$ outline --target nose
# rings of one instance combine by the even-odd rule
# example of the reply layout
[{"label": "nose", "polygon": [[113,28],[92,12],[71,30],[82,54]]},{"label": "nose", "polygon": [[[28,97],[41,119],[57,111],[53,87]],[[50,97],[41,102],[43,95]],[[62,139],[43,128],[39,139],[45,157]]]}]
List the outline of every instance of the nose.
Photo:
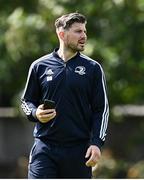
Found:
[{"label": "nose", "polygon": [[87,38],[87,36],[85,32],[82,33],[82,38],[88,39]]}]

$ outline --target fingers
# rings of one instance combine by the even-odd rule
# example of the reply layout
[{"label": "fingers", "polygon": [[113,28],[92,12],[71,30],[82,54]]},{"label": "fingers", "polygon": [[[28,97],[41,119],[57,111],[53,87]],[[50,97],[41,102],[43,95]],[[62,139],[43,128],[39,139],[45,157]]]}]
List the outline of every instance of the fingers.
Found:
[{"label": "fingers", "polygon": [[87,167],[94,167],[96,164],[96,162],[91,161],[87,161],[86,164]]},{"label": "fingers", "polygon": [[49,118],[42,119],[42,117],[39,121],[42,123],[46,123],[53,119],[55,116],[54,114],[53,116],[52,116]]},{"label": "fingers", "polygon": [[92,156],[91,156],[89,160],[86,162],[86,166],[91,167],[89,166],[94,167],[98,161],[96,157]]},{"label": "fingers", "polygon": [[56,112],[55,109],[45,109],[44,111],[43,106],[43,104],[39,106],[36,111],[36,116],[40,122],[45,123],[46,123],[52,119],[56,116]]},{"label": "fingers", "polygon": [[40,111],[40,115],[44,115],[43,116],[50,114],[57,111],[54,110],[56,109],[48,109]]},{"label": "fingers", "polygon": [[42,104],[38,106],[39,109],[43,109],[43,104]]},{"label": "fingers", "polygon": [[40,122],[45,123],[49,121],[55,117],[56,115],[56,111],[54,110],[55,111],[51,111],[45,114],[43,114],[39,115],[39,118]]},{"label": "fingers", "polygon": [[88,158],[90,156],[91,152],[91,148],[88,148],[87,152],[86,153],[85,158]]},{"label": "fingers", "polygon": [[84,157],[88,158],[90,155],[90,157],[86,163],[86,166],[91,167],[89,166],[94,167],[96,165],[100,158],[101,154],[101,153],[98,147],[94,145],[91,145],[88,149],[86,153],[86,156]]}]

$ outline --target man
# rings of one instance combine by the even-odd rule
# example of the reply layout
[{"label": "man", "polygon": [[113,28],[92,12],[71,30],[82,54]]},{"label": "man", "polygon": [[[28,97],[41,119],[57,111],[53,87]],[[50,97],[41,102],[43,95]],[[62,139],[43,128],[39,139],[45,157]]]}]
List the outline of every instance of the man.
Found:
[{"label": "man", "polygon": [[[86,19],[84,15],[77,13],[69,13],[71,14],[63,15],[55,21],[56,31],[59,41],[59,48],[54,50],[51,54],[44,56],[32,63],[29,73],[25,89],[22,98],[22,108],[29,120],[36,123],[34,131],[35,142],[30,154],[28,178],[91,178],[91,168],[96,165],[101,155],[100,149],[105,140],[109,111],[105,85],[105,77],[101,66],[95,61],[80,53],[84,49],[87,38],[86,31]],[[43,101],[47,99],[55,101],[56,105],[55,109],[44,109]]]}]

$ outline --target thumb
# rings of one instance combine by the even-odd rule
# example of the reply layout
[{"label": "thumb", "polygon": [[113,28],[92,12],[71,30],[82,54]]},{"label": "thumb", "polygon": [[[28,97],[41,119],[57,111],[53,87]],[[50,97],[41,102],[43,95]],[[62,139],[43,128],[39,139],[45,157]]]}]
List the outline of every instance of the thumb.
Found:
[{"label": "thumb", "polygon": [[42,104],[38,106],[39,109],[43,109],[43,104]]},{"label": "thumb", "polygon": [[89,147],[87,150],[85,157],[86,158],[88,158],[90,156],[91,152],[91,148]]}]

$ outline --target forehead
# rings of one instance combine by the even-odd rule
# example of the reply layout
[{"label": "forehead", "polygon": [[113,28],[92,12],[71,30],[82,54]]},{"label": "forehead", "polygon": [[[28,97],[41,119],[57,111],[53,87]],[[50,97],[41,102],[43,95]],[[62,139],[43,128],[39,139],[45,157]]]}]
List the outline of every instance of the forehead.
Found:
[{"label": "forehead", "polygon": [[73,23],[69,29],[70,30],[80,29],[81,30],[86,30],[86,24],[84,23],[80,23],[74,22],[76,23]]}]

